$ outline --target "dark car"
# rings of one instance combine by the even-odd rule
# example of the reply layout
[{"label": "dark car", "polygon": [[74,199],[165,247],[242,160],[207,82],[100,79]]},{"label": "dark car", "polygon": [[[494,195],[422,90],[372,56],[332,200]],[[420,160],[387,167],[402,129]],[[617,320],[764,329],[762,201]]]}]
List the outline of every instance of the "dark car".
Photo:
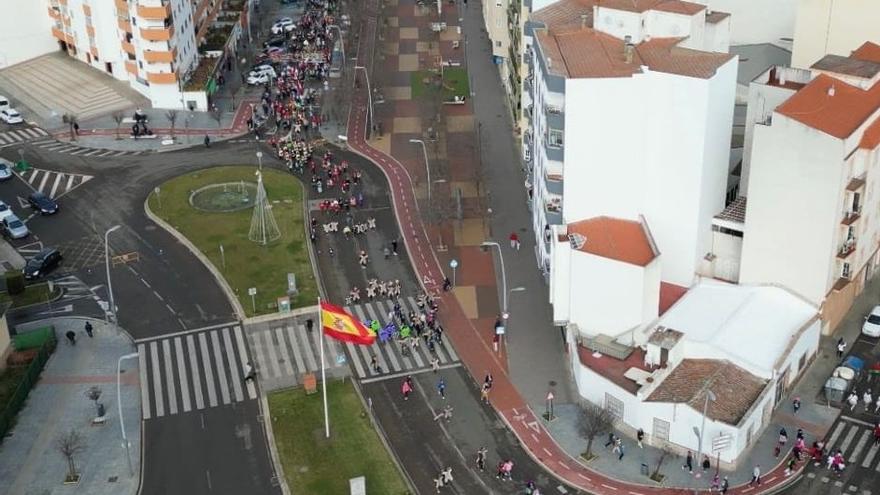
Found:
[{"label": "dark car", "polygon": [[62,262],[62,256],[59,250],[52,248],[45,248],[32,258],[28,260],[23,270],[26,279],[34,279],[43,276],[57,267]]},{"label": "dark car", "polygon": [[285,36],[274,36],[266,40],[263,44],[263,48],[276,47],[284,47],[287,40]]},{"label": "dark car", "polygon": [[34,192],[28,196],[28,202],[32,207],[35,210],[45,215],[53,214],[57,212],[59,207],[56,201],[48,196],[40,192]]}]

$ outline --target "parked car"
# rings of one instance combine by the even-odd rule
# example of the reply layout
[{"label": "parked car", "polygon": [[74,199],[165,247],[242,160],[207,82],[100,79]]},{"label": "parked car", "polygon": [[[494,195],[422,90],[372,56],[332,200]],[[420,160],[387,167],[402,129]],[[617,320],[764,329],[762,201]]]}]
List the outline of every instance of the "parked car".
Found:
[{"label": "parked car", "polygon": [[277,77],[276,71],[271,65],[267,64],[262,64],[255,67],[249,72],[248,76],[254,76],[266,74],[272,77]]},{"label": "parked car", "polygon": [[29,231],[27,227],[16,215],[13,214],[3,218],[2,223],[3,233],[8,237],[14,239],[21,239],[26,237],[29,235]]},{"label": "parked car", "polygon": [[59,207],[56,201],[43,193],[39,192],[34,192],[28,196],[27,200],[34,210],[44,215],[48,215],[55,214],[58,210]]},{"label": "parked car", "polygon": [[0,120],[2,120],[8,124],[17,124],[25,122],[20,113],[16,110],[10,107],[9,107],[0,111]]},{"label": "parked car", "polygon": [[261,74],[257,74],[248,76],[247,80],[247,84],[252,85],[260,85],[268,83],[270,79],[270,75],[265,73]]},{"label": "parked car", "polygon": [[43,276],[55,269],[61,264],[63,258],[59,250],[54,248],[45,248],[32,258],[28,260],[23,270],[25,278],[29,280]]},{"label": "parked car", "polygon": [[292,19],[288,18],[284,18],[275,22],[271,28],[271,32],[274,34],[279,34],[292,31],[296,27]]},{"label": "parked car", "polygon": [[5,109],[10,108],[10,103],[8,99],[4,96],[0,95],[0,110],[4,110]]},{"label": "parked car", "polygon": [[876,305],[865,318],[862,329],[862,334],[872,337],[880,337],[880,305]]},{"label": "parked car", "polygon": [[2,220],[10,216],[14,216],[14,212],[13,211],[9,205],[2,201],[0,201],[0,220]]},{"label": "parked car", "polygon": [[11,167],[11,164],[0,158],[0,181],[5,181],[11,179],[13,175]]}]

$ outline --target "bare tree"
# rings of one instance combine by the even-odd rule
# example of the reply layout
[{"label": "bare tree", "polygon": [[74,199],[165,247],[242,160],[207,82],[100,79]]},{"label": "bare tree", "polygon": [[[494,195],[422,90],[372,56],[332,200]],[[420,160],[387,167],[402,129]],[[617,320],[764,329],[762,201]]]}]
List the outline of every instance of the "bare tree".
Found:
[{"label": "bare tree", "polygon": [[120,128],[121,124],[124,119],[124,114],[120,111],[115,111],[112,115],[113,120],[116,124],[116,135],[115,140],[121,140],[120,133]]},{"label": "bare tree", "polygon": [[582,435],[588,439],[587,447],[584,455],[588,458],[593,458],[592,447],[593,439],[603,433],[610,432],[613,428],[614,423],[616,418],[609,410],[589,402],[584,402],[581,406],[579,415],[580,419],[578,426]]},{"label": "bare tree", "polygon": [[[210,112],[212,118],[217,122],[218,126],[218,130],[221,129],[222,123],[223,112],[219,107],[213,106]],[[222,132],[220,135],[222,136]]]},{"label": "bare tree", "polygon": [[658,482],[661,482],[664,476],[660,474],[660,470],[668,454],[668,452],[664,447],[661,451],[660,456],[658,457],[656,466],[650,476],[651,479]]},{"label": "bare tree", "polygon": [[178,110],[171,109],[166,111],[165,116],[169,122],[171,127],[170,133],[173,141],[175,134],[175,127],[177,118],[179,113]]},{"label": "bare tree", "polygon": [[62,122],[68,124],[71,138],[71,141],[77,141],[77,134],[79,126],[78,123],[78,119],[76,115],[71,113],[66,113],[62,115]]},{"label": "bare tree", "polygon": [[73,457],[85,450],[85,446],[84,441],[80,435],[76,430],[72,430],[59,436],[56,440],[56,448],[65,458],[68,464],[68,472],[65,479],[67,482],[77,481],[79,477]]},{"label": "bare tree", "polygon": [[98,405],[98,401],[102,395],[102,391],[100,387],[96,386],[93,386],[86,390],[85,395],[89,400],[93,401],[97,412],[98,410],[98,416],[101,416],[100,411],[100,406]]}]

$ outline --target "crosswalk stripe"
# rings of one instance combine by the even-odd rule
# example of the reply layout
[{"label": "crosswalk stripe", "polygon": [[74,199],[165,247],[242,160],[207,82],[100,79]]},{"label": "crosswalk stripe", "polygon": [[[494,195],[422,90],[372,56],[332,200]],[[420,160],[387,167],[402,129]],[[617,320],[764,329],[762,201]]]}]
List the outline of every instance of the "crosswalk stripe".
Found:
[{"label": "crosswalk stripe", "polygon": [[361,363],[359,359],[357,358],[355,348],[354,350],[355,345],[349,342],[345,343],[353,362],[355,366],[356,372],[359,378],[365,378],[365,372]]},{"label": "crosswalk stripe", "polygon": [[200,376],[197,360],[196,350],[193,335],[186,335],[187,349],[192,377],[193,389],[196,407],[199,411],[204,408],[204,402],[202,392]]},{"label": "crosswalk stripe", "polygon": [[306,330],[302,325],[296,324],[294,332],[298,341],[303,343],[302,349],[303,349],[310,371],[314,371],[318,370],[317,360],[307,338]]},{"label": "crosswalk stripe", "polygon": [[54,182],[50,194],[49,192],[49,196],[54,198],[59,185],[64,175],[65,174],[58,173]]},{"label": "crosswalk stripe", "polygon": [[148,386],[147,365],[146,358],[146,350],[144,344],[138,344],[139,371],[142,408],[142,418],[145,420],[150,419],[151,415],[150,406]]},{"label": "crosswalk stripe", "polygon": [[846,452],[850,444],[858,431],[857,427],[850,428],[845,437],[841,446],[840,445],[840,450]]},{"label": "crosswalk stripe", "polygon": [[249,336],[254,351],[256,355],[256,359],[259,366],[258,370],[261,375],[265,377],[271,378],[270,370],[268,365],[263,342],[259,333],[255,333]]},{"label": "crosswalk stripe", "polygon": [[41,171],[40,169],[32,169],[32,172],[28,180],[28,184],[33,184],[34,181]]},{"label": "crosswalk stripe", "polygon": [[116,153],[111,156],[117,157],[115,156],[122,156],[127,154],[129,152],[124,151],[120,151]]},{"label": "crosswalk stripe", "polygon": [[54,139],[46,139],[42,140],[37,140],[32,142],[32,144],[42,146],[50,143],[54,143],[58,142]]},{"label": "crosswalk stripe", "polygon": [[280,366],[278,362],[278,358],[272,336],[271,332],[261,332],[266,343],[266,349],[269,365],[272,369],[274,376],[281,376],[281,371]]},{"label": "crosswalk stripe", "polygon": [[178,410],[177,405],[177,399],[170,347],[170,341],[166,339],[167,340],[162,340],[163,358],[166,377],[166,382],[168,393],[169,414],[176,414]]},{"label": "crosswalk stripe", "polygon": [[42,180],[37,190],[42,192],[44,190],[45,186],[48,181],[50,174],[48,171],[45,171],[42,177]]},{"label": "crosswalk stripe", "polygon": [[830,453],[831,449],[844,429],[846,425],[845,423],[841,421],[837,425],[832,433],[832,435],[829,439],[827,444],[827,448]]},{"label": "crosswalk stripe", "polygon": [[75,179],[76,176],[74,175],[69,175],[69,177],[66,188],[67,191],[71,190],[73,187],[73,183]]},{"label": "crosswalk stripe", "polygon": [[317,349],[316,352],[320,356],[321,345],[325,346],[324,351],[324,364],[327,369],[331,368],[336,365],[336,361],[329,356],[330,353],[327,348],[330,344],[323,337],[323,333],[307,333],[310,341],[315,347]]},{"label": "crosswalk stripe", "polygon": [[214,380],[211,367],[206,336],[206,332],[198,333],[201,354],[201,358],[205,374],[209,403],[209,407],[216,407],[218,404],[216,393]]},{"label": "crosswalk stripe", "polygon": [[47,136],[48,134],[48,132],[41,128],[37,127],[38,128],[33,128],[37,133],[40,136]]},{"label": "crosswalk stripe", "polygon": [[97,156],[100,157],[105,157],[115,152],[113,151],[115,150],[107,150],[99,155]]},{"label": "crosswalk stripe", "polygon": [[291,345],[296,363],[297,369],[302,373],[308,371],[304,362],[303,358],[302,353],[298,345],[294,335],[294,331],[295,327],[289,324],[285,325],[285,331],[287,335]]},{"label": "crosswalk stripe", "polygon": [[[248,361],[246,347],[242,333],[242,330],[240,326],[236,325],[233,330],[238,349],[239,359],[241,363],[247,363]],[[251,379],[246,384],[246,388],[248,392],[248,397],[251,399],[256,399],[256,386]]]},{"label": "crosswalk stripe", "polygon": [[191,405],[187,375],[184,362],[182,345],[182,341],[180,337],[174,337],[174,345],[176,356],[177,368],[180,379],[181,394],[183,411],[188,413],[191,409]]},{"label": "crosswalk stripe", "polygon": [[79,148],[78,146],[69,145],[65,143],[60,143],[64,145],[62,146],[51,149],[51,151],[54,151],[58,153],[66,153],[72,150],[75,150]]},{"label": "crosswalk stripe", "polygon": [[[232,340],[230,336],[229,327],[224,327],[222,330],[225,351],[229,366],[231,379],[233,386],[233,391],[235,395],[236,401],[240,401],[244,400],[241,385],[242,380],[243,382],[243,375],[239,373],[235,350],[232,344]],[[242,366],[244,366],[245,362],[241,362]]]},{"label": "crosswalk stripe", "polygon": [[86,152],[91,150],[91,148],[82,147],[78,147],[76,150],[69,153],[71,155],[78,155]]},{"label": "crosswalk stripe", "polygon": [[[395,349],[392,348],[396,345],[390,342],[385,343],[380,345],[385,347],[387,352],[389,361],[391,365],[395,372],[399,372],[402,369],[396,357]],[[406,343],[402,343],[402,341],[400,345],[409,345]]]},{"label": "crosswalk stripe", "polygon": [[329,355],[330,361],[330,366],[336,366],[338,362],[338,352],[337,343],[338,341],[323,334],[323,332],[319,332],[318,337],[324,344]]},{"label": "crosswalk stripe", "polygon": [[46,134],[42,134],[37,130],[41,131],[41,129],[37,128],[30,128],[23,130],[23,131],[27,133],[29,138],[36,138]]},{"label": "crosswalk stripe", "polygon": [[82,156],[89,157],[90,157],[103,152],[104,150],[100,148],[95,148],[97,149],[94,149],[88,153],[87,153]]},{"label": "crosswalk stripe", "polygon": [[293,375],[294,371],[292,365],[287,348],[282,329],[281,327],[275,327],[274,332],[275,336],[278,342],[279,352],[284,363],[285,370],[288,376]]},{"label": "crosswalk stripe", "polygon": [[150,343],[153,388],[156,407],[156,417],[160,417],[164,416],[164,401],[162,393],[161,380],[158,353],[158,344],[156,340]]},{"label": "crosswalk stripe", "polygon": [[223,356],[219,342],[220,338],[216,331],[210,331],[209,334],[213,351],[213,355],[217,370],[218,380],[219,378],[221,397],[224,404],[229,404],[231,400],[230,392],[228,386],[228,380],[226,374],[225,367],[223,363]]},{"label": "crosswalk stripe", "polygon": [[67,144],[62,142],[52,140],[50,143],[48,143],[41,145],[40,146],[40,147],[49,151],[54,151],[68,146]]},{"label": "crosswalk stripe", "polygon": [[0,133],[0,144],[5,144],[13,142],[9,140],[8,141],[6,135],[2,133]]}]

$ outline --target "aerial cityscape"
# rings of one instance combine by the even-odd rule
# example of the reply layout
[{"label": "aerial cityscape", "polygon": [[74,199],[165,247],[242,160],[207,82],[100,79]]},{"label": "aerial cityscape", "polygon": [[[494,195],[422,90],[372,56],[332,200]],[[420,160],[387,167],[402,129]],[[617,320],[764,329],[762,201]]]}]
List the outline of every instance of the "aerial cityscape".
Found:
[{"label": "aerial cityscape", "polygon": [[0,495],[220,495],[593,494],[880,495],[880,37],[880,1],[835,0],[0,0]]}]

